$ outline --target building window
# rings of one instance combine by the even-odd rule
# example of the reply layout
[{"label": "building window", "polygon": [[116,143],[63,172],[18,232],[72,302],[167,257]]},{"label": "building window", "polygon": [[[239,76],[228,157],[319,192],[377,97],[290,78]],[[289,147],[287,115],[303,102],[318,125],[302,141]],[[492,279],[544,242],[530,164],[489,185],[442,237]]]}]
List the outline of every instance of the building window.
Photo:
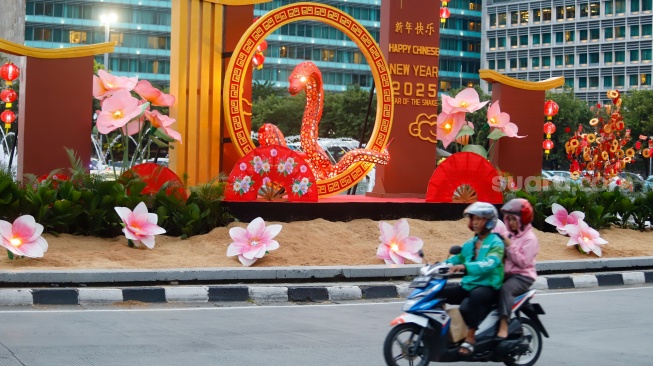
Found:
[{"label": "building window", "polygon": [[583,66],[587,65],[587,54],[585,53],[579,55],[579,65]]},{"label": "building window", "polygon": [[565,7],[563,6],[557,6],[556,9],[556,19],[557,21],[564,20],[565,12]]},{"label": "building window", "polygon": [[496,14],[489,14],[489,26],[492,27],[496,27],[496,24],[497,18]]},{"label": "building window", "polygon": [[69,43],[74,44],[83,44],[87,43],[86,40],[87,42],[86,32],[76,31],[70,31],[69,34]]},{"label": "building window", "polygon": [[606,88],[611,88],[612,86],[612,76],[604,76],[603,79],[604,81],[603,86]]},{"label": "building window", "polygon": [[328,62],[333,61],[334,57],[335,57],[335,53],[333,50],[323,49],[322,52],[321,56],[321,60],[324,61]]},{"label": "building window", "polygon": [[496,61],[494,60],[490,60],[488,63],[488,67],[490,70],[494,70],[496,65]]},{"label": "building window", "polygon": [[623,75],[615,75],[614,78],[614,86],[618,88],[621,87],[622,89],[625,85],[625,76]]},{"label": "building window", "polygon": [[519,22],[518,13],[517,11],[513,11],[512,13],[511,11],[511,25],[518,25]]},{"label": "building window", "polygon": [[615,9],[617,14],[621,14],[625,13],[626,9],[626,0],[615,0]]},{"label": "building window", "polygon": [[565,60],[565,65],[568,66],[574,66],[575,56],[572,54],[568,55],[566,55],[564,56]]},{"label": "building window", "polygon": [[563,43],[564,41],[564,33],[562,32],[556,32],[555,35],[555,39],[556,43]]},{"label": "building window", "polygon": [[551,21],[552,19],[552,12],[551,8],[545,8],[542,10],[543,14],[543,20],[546,21]]},{"label": "building window", "polygon": [[590,32],[590,40],[593,41],[598,41],[600,38],[600,31],[597,27],[597,29],[591,29]]},{"label": "building window", "polygon": [[640,9],[640,1],[638,0],[631,0],[631,10],[630,8],[631,13],[638,13]]},{"label": "building window", "polygon": [[589,55],[589,59],[590,65],[595,65],[599,63],[599,54],[598,52],[596,53],[590,53]]},{"label": "building window", "polygon": [[589,11],[589,4],[581,4],[580,7],[580,16],[581,18],[588,17]]},{"label": "building window", "polygon": [[642,49],[641,52],[641,61],[648,62],[646,61],[650,62],[652,57],[652,50],[650,49]]},{"label": "building window", "polygon": [[589,87],[592,88],[598,88],[599,81],[599,77],[597,76],[595,77],[589,77]]},{"label": "building window", "polygon": [[630,37],[634,38],[639,37],[639,25],[634,25],[630,26]]},{"label": "building window", "polygon": [[40,29],[34,29],[34,40],[37,41],[52,41],[52,31],[49,29],[38,28]]},{"label": "building window", "polygon": [[575,31],[571,30],[573,31],[566,31],[565,34],[565,42],[573,42],[575,39]]},{"label": "building window", "polygon": [[564,85],[569,88],[574,88],[574,79],[572,78],[564,78]]},{"label": "building window", "polygon": [[499,27],[500,26],[505,26],[506,24],[506,14],[504,13],[500,13],[502,14],[498,14]]},{"label": "building window", "polygon": [[542,36],[542,43],[546,45],[551,44],[551,33],[543,33]]},{"label": "building window", "polygon": [[523,58],[519,58],[519,66],[522,70],[523,69],[527,68],[528,64],[528,58],[524,57]]},{"label": "building window", "polygon": [[540,43],[540,34],[533,34],[532,37],[532,41],[533,45],[539,45]]},{"label": "building window", "polygon": [[613,37],[613,28],[605,28],[604,33],[604,39],[612,39]]},{"label": "building window", "polygon": [[541,10],[539,9],[534,9],[533,12],[533,21],[536,22],[540,22],[541,20]]},{"label": "building window", "polygon": [[517,47],[518,45],[518,37],[516,36],[510,36],[510,44],[511,48],[513,47]]},{"label": "building window", "polygon": [[555,66],[558,67],[562,67],[563,65],[563,56],[561,55],[556,55],[555,58]]},{"label": "building window", "polygon": [[504,37],[499,37],[498,40],[498,45],[499,49],[504,49],[506,46],[506,38]]},{"label": "building window", "polygon": [[586,89],[587,87],[587,78],[585,77],[579,77],[578,80],[578,87],[581,89]]},{"label": "building window", "polygon": [[638,62],[639,60],[639,50],[630,50],[630,62]]},{"label": "building window", "polygon": [[612,15],[613,13],[613,1],[611,0],[604,2],[605,14],[608,15]]},{"label": "building window", "polygon": [[642,27],[641,32],[643,37],[649,37],[652,35],[653,25],[649,24],[644,24],[640,27]]},{"label": "building window", "polygon": [[605,52],[604,55],[604,64],[611,64],[613,60],[613,56],[612,52]]},{"label": "building window", "polygon": [[625,27],[626,26],[618,26],[614,28],[616,38],[624,38],[626,34]]},{"label": "building window", "polygon": [[512,58],[511,60],[510,58],[510,69],[512,70],[517,68],[517,59]]},{"label": "building window", "polygon": [[528,35],[521,35],[523,36],[519,36],[519,42],[520,46],[525,47],[529,46],[528,45]]},{"label": "building window", "polygon": [[575,5],[569,5],[567,6],[566,7],[566,18],[569,19],[574,19],[575,17]]},{"label": "building window", "polygon": [[521,24],[528,24],[529,18],[529,11],[525,10],[527,11],[521,11],[520,14],[520,18]]},{"label": "building window", "polygon": [[494,50],[496,47],[496,38],[490,38],[489,41],[489,46],[491,50]]},{"label": "building window", "polygon": [[498,60],[498,70],[505,70],[505,59],[500,59],[502,60]]},{"label": "building window", "polygon": [[642,0],[642,11],[649,12],[653,9],[653,0]]},{"label": "building window", "polygon": [[625,51],[615,51],[614,54],[614,58],[616,63],[624,63],[625,61]]},{"label": "building window", "polygon": [[598,2],[593,2],[595,3],[590,3],[590,16],[594,17],[595,16],[599,16],[601,12],[600,11],[600,3]]},{"label": "building window", "polygon": [[532,57],[531,59],[531,63],[533,68],[539,68],[540,61],[539,57]]},{"label": "building window", "polygon": [[549,68],[550,66],[550,56],[542,56],[542,66],[545,68]]},{"label": "building window", "polygon": [[641,74],[640,77],[640,82],[643,87],[645,85],[650,86],[651,84],[651,74]]},{"label": "building window", "polygon": [[638,75],[629,75],[629,84],[630,88],[636,88],[638,87],[638,83],[639,77]]}]

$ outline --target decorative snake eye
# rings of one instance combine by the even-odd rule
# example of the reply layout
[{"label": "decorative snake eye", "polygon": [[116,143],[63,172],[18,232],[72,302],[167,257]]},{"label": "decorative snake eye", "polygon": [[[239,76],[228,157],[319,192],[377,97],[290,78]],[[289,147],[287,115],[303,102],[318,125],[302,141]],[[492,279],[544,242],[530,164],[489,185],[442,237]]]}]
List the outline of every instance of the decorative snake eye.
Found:
[{"label": "decorative snake eye", "polygon": [[306,77],[304,76],[303,75],[300,79],[301,82],[304,83],[306,82]]}]

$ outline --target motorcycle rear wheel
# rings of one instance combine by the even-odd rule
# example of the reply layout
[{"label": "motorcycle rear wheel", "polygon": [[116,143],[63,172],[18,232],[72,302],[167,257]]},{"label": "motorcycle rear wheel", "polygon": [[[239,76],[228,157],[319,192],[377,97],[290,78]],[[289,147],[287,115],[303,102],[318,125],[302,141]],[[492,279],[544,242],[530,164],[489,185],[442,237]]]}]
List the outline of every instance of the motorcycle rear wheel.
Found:
[{"label": "motorcycle rear wheel", "polygon": [[425,366],[429,364],[430,360],[430,349],[426,341],[426,337],[423,337],[415,348],[415,344],[422,328],[415,324],[409,323],[395,326],[389,333],[386,338],[384,344],[384,358],[388,366],[400,366],[404,365],[417,366]]},{"label": "motorcycle rear wheel", "polygon": [[529,352],[526,354],[518,356],[504,362],[508,366],[534,366],[541,354],[542,350],[542,336],[540,331],[533,321],[528,318],[520,317],[519,320],[522,326],[522,329],[524,336],[530,335],[531,339],[529,345]]}]

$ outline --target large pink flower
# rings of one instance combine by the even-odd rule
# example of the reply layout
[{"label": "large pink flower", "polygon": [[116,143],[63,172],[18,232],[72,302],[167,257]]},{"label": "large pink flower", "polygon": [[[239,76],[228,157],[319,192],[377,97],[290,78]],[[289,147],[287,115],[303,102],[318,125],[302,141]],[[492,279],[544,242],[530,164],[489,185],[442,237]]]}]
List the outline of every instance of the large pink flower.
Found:
[{"label": "large pink flower", "polygon": [[166,232],[165,230],[157,225],[158,217],[156,213],[149,213],[144,202],[140,202],[135,208],[133,212],[129,208],[123,207],[115,207],[116,211],[122,220],[124,225],[123,232],[126,238],[132,240],[137,246],[140,242],[151,250],[155,245],[155,240],[154,235],[162,234]]},{"label": "large pink flower", "polygon": [[570,238],[567,244],[569,246],[578,244],[585,253],[593,252],[598,256],[602,256],[601,248],[598,246],[609,243],[600,237],[599,233],[582,220],[579,220],[576,225],[571,224],[565,225],[565,231],[569,234]]},{"label": "large pink flower", "polygon": [[248,225],[246,229],[241,227],[233,227],[228,231],[233,241],[229,246],[226,255],[229,257],[237,255],[239,260],[243,265],[248,266],[252,265],[255,261],[263,257],[269,251],[274,250],[279,248],[279,243],[272,239],[281,232],[282,226],[277,224],[266,226],[264,221],[261,217],[257,217]]},{"label": "large pink flower", "polygon": [[0,219],[0,234],[1,238],[0,245],[4,247],[11,252],[16,255],[36,258],[43,257],[44,253],[48,248],[48,243],[41,235],[44,229],[42,225],[37,223],[32,215],[25,215],[17,218],[13,224]]},{"label": "large pink flower", "polygon": [[146,80],[140,80],[134,88],[134,91],[140,95],[144,99],[151,103],[154,106],[171,106],[175,103],[175,98],[173,95],[164,93],[158,89],[152,86],[150,82]]},{"label": "large pink flower", "polygon": [[386,222],[380,222],[379,227],[382,235],[378,238],[382,241],[377,250],[377,256],[385,261],[386,264],[405,264],[405,258],[417,263],[421,263],[422,259],[418,253],[423,245],[423,240],[414,236],[409,236],[409,225],[406,219],[401,219],[393,226]]},{"label": "large pink flower", "polygon": [[99,132],[103,134],[107,134],[115,130],[124,126],[133,119],[139,116],[142,112],[142,108],[139,104],[139,100],[131,96],[130,92],[125,90],[119,90],[103,102],[102,107],[97,119],[97,127]]},{"label": "large pink flower", "polygon": [[552,204],[552,210],[553,214],[545,219],[545,222],[555,226],[558,232],[563,235],[568,235],[564,227],[569,224],[575,225],[579,223],[578,222],[583,220],[586,215],[582,212],[578,211],[574,211],[570,214],[568,214],[566,209],[562,206],[556,203]]},{"label": "large pink flower", "polygon": [[115,76],[103,70],[98,70],[98,76],[93,75],[93,96],[97,99],[101,100],[105,98],[109,97],[119,90],[124,90],[129,91],[133,90],[139,80],[136,77],[132,78]]},{"label": "large pink flower", "polygon": [[487,118],[489,126],[499,129],[507,135],[505,136],[512,137],[523,138],[524,136],[517,136],[518,129],[517,125],[510,122],[510,117],[508,113],[502,112],[501,113],[498,100],[490,105],[487,112]]},{"label": "large pink flower", "polygon": [[446,148],[450,143],[456,139],[456,137],[465,123],[465,113],[456,113],[450,114],[443,112],[438,115],[437,122],[437,139],[442,141],[444,147]]},{"label": "large pink flower", "polygon": [[168,116],[162,114],[158,111],[154,110],[154,111],[145,111],[145,117],[152,123],[153,127],[161,129],[169,136],[174,139],[181,142],[182,138],[181,134],[170,127],[174,122],[175,124],[175,119],[171,118]]},{"label": "large pink flower", "polygon": [[444,94],[442,97],[442,111],[449,114],[460,112],[468,113],[469,112],[473,112],[485,106],[488,102],[481,102],[478,94],[474,88],[466,88],[460,92],[453,98]]}]

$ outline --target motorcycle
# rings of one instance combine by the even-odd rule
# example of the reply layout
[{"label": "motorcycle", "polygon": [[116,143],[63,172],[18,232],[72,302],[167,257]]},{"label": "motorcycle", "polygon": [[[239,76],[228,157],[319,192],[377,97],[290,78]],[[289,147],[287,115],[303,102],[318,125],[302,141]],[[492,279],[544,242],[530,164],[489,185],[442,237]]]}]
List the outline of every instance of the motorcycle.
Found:
[{"label": "motorcycle", "polygon": [[[536,292],[531,290],[515,298],[512,315],[509,321],[509,336],[504,339],[496,339],[499,320],[498,310],[494,309],[481,323],[476,332],[476,341],[472,355],[462,355],[458,352],[461,342],[453,342],[448,335],[451,324],[451,318],[445,308],[445,299],[437,296],[445,286],[449,278],[449,264],[439,263],[427,264],[420,269],[420,275],[413,279],[409,287],[413,289],[402,307],[404,313],[390,323],[393,327],[385,339],[383,350],[385,360],[388,366],[398,366],[403,364],[419,366],[425,366],[432,362],[502,362],[507,365],[533,366],[539,358],[542,351],[542,336],[550,337],[538,317],[545,312],[539,304],[531,302]],[[461,247],[455,246],[450,249],[451,255],[460,253]]]}]

